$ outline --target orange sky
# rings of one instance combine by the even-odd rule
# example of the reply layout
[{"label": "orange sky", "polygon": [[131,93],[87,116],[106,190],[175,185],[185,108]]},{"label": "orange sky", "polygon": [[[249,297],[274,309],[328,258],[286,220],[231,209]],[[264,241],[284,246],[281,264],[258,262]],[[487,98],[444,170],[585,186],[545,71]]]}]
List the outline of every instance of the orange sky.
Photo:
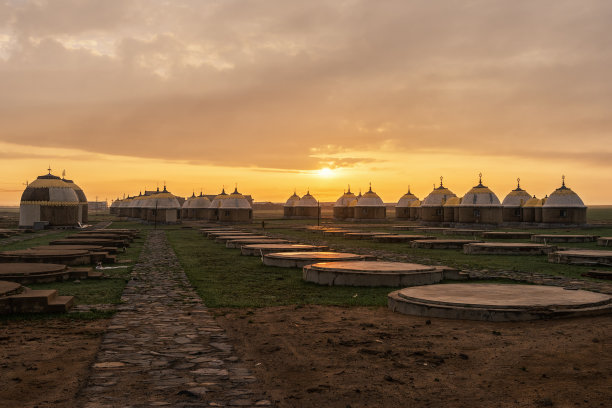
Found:
[{"label": "orange sky", "polygon": [[167,182],[169,190],[183,196],[201,188],[207,193],[217,193],[224,185],[254,196],[257,201],[284,201],[295,189],[303,195],[307,188],[322,201],[334,201],[349,182],[356,192],[370,183],[386,202],[396,201],[409,186],[422,199],[443,174],[447,186],[459,196],[477,183],[478,172],[502,200],[520,176],[523,188],[541,197],[559,187],[561,174],[587,204],[612,204],[612,91],[608,25],[612,18],[612,3],[606,0],[517,2],[478,0],[461,2],[386,1],[374,7],[366,0],[290,2],[281,0],[251,1],[56,0],[0,2],[0,205],[17,205],[25,183],[46,172],[49,164],[57,175],[63,170],[82,187],[90,200],[112,198]]}]

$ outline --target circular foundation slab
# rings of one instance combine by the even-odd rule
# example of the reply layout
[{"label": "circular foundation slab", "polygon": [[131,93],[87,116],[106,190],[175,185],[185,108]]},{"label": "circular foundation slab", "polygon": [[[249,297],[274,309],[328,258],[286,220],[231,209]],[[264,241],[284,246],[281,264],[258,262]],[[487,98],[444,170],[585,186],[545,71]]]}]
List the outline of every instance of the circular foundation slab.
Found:
[{"label": "circular foundation slab", "polygon": [[531,243],[492,243],[474,243],[466,245],[463,248],[464,253],[467,254],[500,255],[541,255],[550,253],[558,249],[554,246]]},{"label": "circular foundation slab", "polygon": [[436,239],[432,236],[419,235],[397,234],[389,234],[385,235],[381,235],[373,237],[374,242],[389,243],[407,243],[412,242],[417,240]]},{"label": "circular foundation slab", "polygon": [[100,245],[106,247],[120,247],[129,246],[122,240],[100,239],[81,238],[79,239],[62,239],[50,242],[50,245]]},{"label": "circular foundation slab", "polygon": [[553,318],[583,316],[612,313],[612,296],[580,290],[567,290],[558,287],[535,285],[493,284],[437,284],[402,289],[388,294],[388,304],[390,309],[401,313],[421,316],[459,319],[493,321],[517,321]]},{"label": "circular foundation slab", "polygon": [[597,240],[597,236],[591,235],[567,235],[545,234],[540,234],[536,235],[532,235],[531,240],[532,242],[547,243],[571,243],[594,242]]},{"label": "circular foundation slab", "polygon": [[576,264],[595,265],[599,264],[604,265],[608,265],[612,264],[612,251],[608,250],[564,250],[550,253],[548,256],[548,261],[553,263]]},{"label": "circular foundation slab", "polygon": [[212,239],[216,238],[220,236],[234,236],[239,237],[254,236],[258,234],[256,234],[248,232],[232,231],[224,231],[220,232],[211,232],[207,233],[207,237]]},{"label": "circular foundation slab", "polygon": [[226,241],[226,248],[240,248],[245,245],[266,244],[289,244],[293,242],[288,240],[283,239],[265,238],[258,239],[258,238],[248,238],[244,239],[230,240]]},{"label": "circular foundation slab", "polygon": [[305,266],[303,270],[303,280],[323,285],[334,286],[408,286],[432,284],[440,282],[444,277],[443,270],[430,266],[410,263],[375,261],[340,261],[336,262],[323,262]]},{"label": "circular foundation slab", "polygon": [[477,240],[461,239],[435,239],[431,240],[417,240],[411,243],[412,248],[432,249],[463,249],[464,245],[473,243],[482,242]]},{"label": "circular foundation slab", "polygon": [[599,237],[597,240],[597,245],[600,246],[608,247],[612,247],[612,237]]},{"label": "circular foundation slab", "polygon": [[220,236],[215,237],[215,242],[224,243],[231,240],[234,240],[246,237],[249,238],[261,239],[270,238],[264,235],[250,235],[246,236],[242,235],[222,235]]},{"label": "circular foundation slab", "polygon": [[283,252],[279,253],[270,253],[263,256],[263,263],[268,266],[289,267],[296,267],[301,268],[307,265],[322,262],[347,261],[360,260],[365,260],[367,256],[358,254],[331,252]]},{"label": "circular foundation slab", "polygon": [[249,256],[259,256],[271,253],[292,252],[300,252],[323,251],[329,248],[326,246],[318,246],[302,244],[281,244],[283,243],[275,244],[266,243],[262,244],[257,244],[243,245],[241,248],[241,254]]},{"label": "circular foundation slab", "polygon": [[77,250],[96,251],[103,250],[104,247],[100,245],[47,245],[43,246],[39,246],[31,248],[33,250],[43,250],[54,251],[73,250]]},{"label": "circular foundation slab", "polygon": [[375,237],[380,236],[390,235],[389,233],[383,232],[348,232],[344,234],[344,238],[347,239],[353,239],[357,240],[366,239],[371,239]]},{"label": "circular foundation slab", "polygon": [[530,239],[533,234],[529,232],[503,231],[488,231],[482,233],[482,238],[495,239]]},{"label": "circular foundation slab", "polygon": [[16,263],[0,263],[0,279],[9,281],[18,282],[24,284],[43,282],[53,282],[57,280],[63,280],[68,279],[69,275],[68,269],[66,265],[42,263],[14,262]]},{"label": "circular foundation slab", "polygon": [[64,249],[60,250],[32,249],[27,249],[23,250],[17,250],[0,252],[0,262],[31,262],[54,263],[69,265],[85,265],[91,263],[91,253],[87,250]]},{"label": "circular foundation slab", "polygon": [[18,282],[4,281],[0,280],[0,298],[3,297],[18,293],[22,288],[21,284],[17,283]]}]

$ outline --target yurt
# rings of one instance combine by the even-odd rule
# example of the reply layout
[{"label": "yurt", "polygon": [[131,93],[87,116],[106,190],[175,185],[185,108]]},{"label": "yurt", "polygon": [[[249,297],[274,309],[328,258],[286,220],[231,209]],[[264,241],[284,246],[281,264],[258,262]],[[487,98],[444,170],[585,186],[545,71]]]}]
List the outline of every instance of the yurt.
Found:
[{"label": "yurt", "polygon": [[352,193],[350,189],[350,184],[348,187],[348,191],[344,192],[342,196],[334,203],[333,210],[333,219],[343,220],[349,218],[353,218],[349,216],[349,204],[358,198]]},{"label": "yurt", "polygon": [[542,210],[542,222],[546,223],[565,224],[586,224],[587,220],[586,214],[587,208],[580,197],[573,191],[569,188],[565,186],[565,175],[562,178],[562,186],[551,193],[549,197],[543,205]]},{"label": "yurt", "polygon": [[49,226],[78,226],[81,215],[79,204],[79,198],[73,188],[58,177],[51,174],[49,168],[49,174],[40,176],[28,185],[22,194],[20,206],[20,215],[19,226],[22,228],[32,228],[36,222],[47,222]]},{"label": "yurt", "polygon": [[411,193],[410,188],[408,188],[408,192],[401,197],[396,205],[395,210],[395,217],[399,219],[411,219],[410,210],[412,203],[419,200],[415,195]]},{"label": "yurt", "polygon": [[475,186],[469,191],[464,196],[461,200],[457,222],[462,223],[502,224],[502,206],[497,196],[486,186],[482,185],[482,173],[479,176],[479,184]]},{"label": "yurt", "polygon": [[319,202],[308,192],[295,203],[294,210],[294,218],[307,219],[317,219],[319,215]]},{"label": "yurt", "polygon": [[369,190],[360,198],[358,200],[354,207],[354,218],[357,220],[377,220],[386,219],[386,208],[382,200],[372,189],[371,184]]},{"label": "yurt", "polygon": [[182,204],[181,211],[181,218],[184,219],[190,219],[191,217],[189,214],[189,210],[190,206],[195,198],[196,198],[195,192],[193,192],[191,197],[190,197]]},{"label": "yurt", "polygon": [[251,205],[247,199],[243,195],[238,192],[236,187],[233,193],[221,200],[218,211],[219,221],[224,222],[238,223],[243,222],[251,222],[253,214]]},{"label": "yurt", "polygon": [[443,209],[444,204],[449,198],[457,196],[451,191],[443,186],[443,178],[440,176],[440,186],[436,188],[435,185],[433,190],[422,202],[420,206],[420,211],[419,218],[425,222],[441,222],[444,220]]},{"label": "yurt", "polygon": [[523,222],[523,206],[532,198],[531,195],[520,187],[520,177],[517,181],[517,188],[513,190],[506,196],[502,202],[502,216],[503,222]]},{"label": "yurt", "polygon": [[283,207],[284,218],[292,219],[295,215],[295,205],[299,202],[300,198],[296,193],[296,191],[294,191],[293,195],[289,197]]},{"label": "yurt", "polygon": [[457,221],[459,218],[459,210],[462,199],[459,197],[451,197],[444,202],[443,207],[443,221],[452,223]]},{"label": "yurt", "polygon": [[547,199],[548,198],[538,199],[535,195],[524,203],[522,210],[522,222],[529,223],[542,223],[542,210],[543,206]]},{"label": "yurt", "polygon": [[176,197],[166,189],[166,185],[162,191],[147,197],[147,221],[161,223],[176,223],[180,221],[181,206]]},{"label": "yurt", "polygon": [[188,218],[196,220],[210,220],[212,216],[211,206],[211,202],[201,191],[199,196],[195,197],[192,201],[188,209]]}]

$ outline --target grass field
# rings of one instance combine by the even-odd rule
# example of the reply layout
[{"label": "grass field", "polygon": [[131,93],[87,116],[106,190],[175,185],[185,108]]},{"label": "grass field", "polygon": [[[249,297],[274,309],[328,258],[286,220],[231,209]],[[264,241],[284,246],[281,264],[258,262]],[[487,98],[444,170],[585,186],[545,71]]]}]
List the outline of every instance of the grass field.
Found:
[{"label": "grass field", "polygon": [[[141,236],[133,241],[124,253],[117,254],[117,261],[129,260],[134,262],[123,264],[112,264],[107,266],[127,265],[127,268],[111,269],[103,271],[109,277],[105,279],[84,279],[79,282],[69,281],[26,285],[32,289],[57,289],[59,294],[63,296],[74,296],[76,305],[118,304],[132,269],[132,265],[136,263],[141,252],[148,228],[144,228]],[[4,316],[0,319],[43,318],[78,318],[82,319],[103,318],[109,317],[114,312],[100,311],[77,313],[66,315],[43,315],[36,317],[25,315]],[[63,236],[76,233],[72,230],[64,231],[5,246],[0,246],[0,250],[16,249],[25,248],[37,245],[46,245],[51,241]],[[110,228],[131,228],[135,227],[133,223],[115,222]]]},{"label": "grass field", "polygon": [[239,249],[229,249],[204,237],[195,230],[167,229],[167,235],[169,240],[190,280],[208,307],[262,307],[266,306],[315,304],[324,305],[353,306],[385,306],[389,288],[365,288],[321,286],[301,281],[301,268],[280,268],[264,266],[259,257],[242,256]]}]

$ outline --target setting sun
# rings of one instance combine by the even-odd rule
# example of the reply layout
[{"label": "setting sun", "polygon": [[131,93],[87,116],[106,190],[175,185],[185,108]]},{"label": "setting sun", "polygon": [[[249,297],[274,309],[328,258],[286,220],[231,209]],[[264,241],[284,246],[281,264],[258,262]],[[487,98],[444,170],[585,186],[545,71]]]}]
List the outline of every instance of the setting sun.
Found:
[{"label": "setting sun", "polygon": [[332,177],[334,174],[333,170],[328,167],[326,167],[321,169],[317,172],[319,176],[324,177]]}]

